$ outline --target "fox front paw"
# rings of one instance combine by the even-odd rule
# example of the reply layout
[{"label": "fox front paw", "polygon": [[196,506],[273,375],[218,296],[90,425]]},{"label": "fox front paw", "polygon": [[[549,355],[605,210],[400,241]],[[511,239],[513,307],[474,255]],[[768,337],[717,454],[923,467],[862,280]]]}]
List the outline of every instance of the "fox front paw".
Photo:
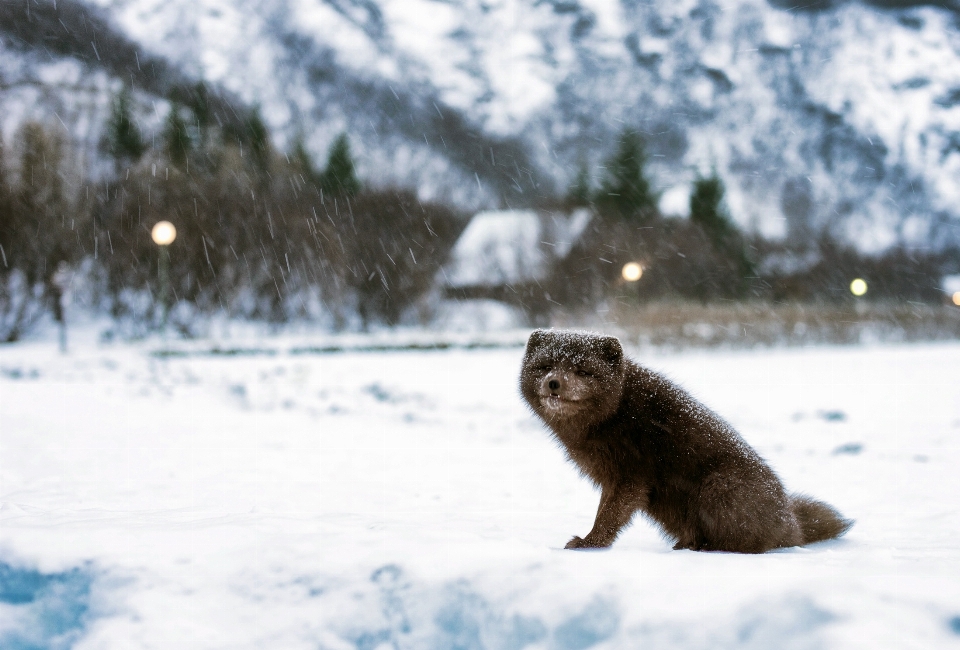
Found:
[{"label": "fox front paw", "polygon": [[566,544],[565,549],[594,549],[605,548],[609,546],[611,542],[605,542],[591,539],[589,535],[586,539],[575,536]]}]

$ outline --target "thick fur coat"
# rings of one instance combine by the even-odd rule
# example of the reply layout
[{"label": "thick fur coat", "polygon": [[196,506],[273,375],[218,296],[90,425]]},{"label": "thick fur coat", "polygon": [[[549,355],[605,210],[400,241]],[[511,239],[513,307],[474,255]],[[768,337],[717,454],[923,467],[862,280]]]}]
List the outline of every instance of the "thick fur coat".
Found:
[{"label": "thick fur coat", "polygon": [[534,413],[540,417],[580,471],[602,490],[593,530],[583,537],[573,536],[565,548],[608,547],[639,510],[656,523],[675,543],[674,549],[708,550],[755,553],[830,539],[844,534],[852,524],[829,505],[804,496],[788,494],[776,474],[731,426],[670,380],[627,359],[617,338],[577,332],[536,330],[528,340],[520,376],[520,392]]}]

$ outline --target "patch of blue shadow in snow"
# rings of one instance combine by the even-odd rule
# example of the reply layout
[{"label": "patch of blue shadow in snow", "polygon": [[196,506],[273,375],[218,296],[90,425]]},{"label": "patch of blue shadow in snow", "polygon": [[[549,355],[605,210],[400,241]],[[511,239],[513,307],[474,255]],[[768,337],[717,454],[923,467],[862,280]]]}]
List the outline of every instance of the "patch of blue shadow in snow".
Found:
[{"label": "patch of blue shadow in snow", "polygon": [[799,648],[818,647],[820,643],[818,632],[822,627],[836,620],[835,615],[828,611],[817,606],[808,596],[792,595],[784,598],[768,607],[757,607],[755,612],[748,608],[741,613],[742,618],[737,628],[736,638],[730,647],[755,648]]},{"label": "patch of blue shadow in snow", "polygon": [[520,650],[547,637],[548,629],[539,619],[502,611],[471,588],[467,581],[459,581],[424,591],[411,584],[397,565],[386,565],[373,572],[369,580],[376,586],[380,624],[371,628],[355,630],[346,637],[359,650],[425,648],[434,650]]},{"label": "patch of blue shadow in snow", "polygon": [[620,631],[620,617],[615,603],[596,597],[584,609],[562,621],[552,629],[538,617],[512,612],[484,597],[466,580],[455,581],[432,589],[423,590],[410,583],[399,566],[386,565],[373,572],[369,580],[376,585],[381,624],[355,631],[347,637],[358,650],[424,648],[435,650],[521,650],[535,644],[544,644],[552,650],[584,650],[613,637]]},{"label": "patch of blue shadow in snow", "polygon": [[0,647],[4,650],[68,650],[83,634],[90,615],[89,610],[90,597],[93,574],[89,567],[77,568],[58,573],[43,573],[38,570],[15,566],[0,560]]},{"label": "patch of blue shadow in snow", "polygon": [[826,646],[821,634],[825,626],[838,620],[835,615],[819,606],[806,594],[789,594],[753,603],[744,607],[731,619],[707,616],[701,619],[664,621],[644,625],[632,635],[640,647],[651,650],[769,650],[818,650]]},{"label": "patch of blue shadow in snow", "polygon": [[438,632],[433,645],[435,649],[446,648],[461,650],[485,650],[492,647],[501,650],[518,650],[543,639],[547,634],[547,629],[539,619],[497,611],[481,596],[468,590],[467,584],[455,584],[448,587],[441,606],[434,619]]},{"label": "patch of blue shadow in snow", "polygon": [[956,635],[960,635],[960,615],[951,617],[948,621],[948,626],[951,631]]},{"label": "patch of blue shadow in snow", "polygon": [[554,646],[559,650],[583,650],[611,637],[618,631],[620,624],[619,616],[613,603],[601,598],[596,598],[579,614],[573,616],[557,626],[554,632]]},{"label": "patch of blue shadow in snow", "polygon": [[[661,650],[815,650],[825,646],[823,631],[838,620],[835,614],[821,607],[806,593],[789,593],[747,604],[732,616],[699,613],[690,618],[652,620],[637,626],[624,626],[621,609],[614,599],[596,595],[578,610],[558,620],[512,611],[509,605],[489,599],[466,579],[432,587],[414,584],[397,565],[386,565],[371,573],[367,599],[374,616],[340,637],[359,650],[407,649],[452,650],[521,650],[532,645],[551,650],[586,650],[600,644]],[[954,632],[960,628],[960,616],[948,622]]]}]

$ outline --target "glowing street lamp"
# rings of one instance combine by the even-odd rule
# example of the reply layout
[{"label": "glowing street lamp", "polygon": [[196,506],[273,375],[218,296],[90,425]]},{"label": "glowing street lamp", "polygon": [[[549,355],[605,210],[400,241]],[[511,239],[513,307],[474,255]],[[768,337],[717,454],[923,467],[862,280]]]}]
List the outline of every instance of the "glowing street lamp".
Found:
[{"label": "glowing street lamp", "polygon": [[152,239],[158,246],[168,246],[176,239],[176,229],[173,224],[168,221],[163,220],[156,223],[151,232]]},{"label": "glowing street lamp", "polygon": [[960,306],[960,291],[958,291],[952,294],[952,301],[954,305],[959,306]]},{"label": "glowing street lamp", "polygon": [[860,278],[856,278],[851,282],[850,286],[850,290],[853,295],[859,297],[864,295],[867,291],[867,284],[864,280]]},{"label": "glowing street lamp", "polygon": [[153,240],[159,247],[160,300],[161,304],[161,330],[165,332],[168,310],[169,278],[169,245],[176,239],[176,229],[173,224],[164,220],[155,224],[151,231],[151,236]]},{"label": "glowing street lamp", "polygon": [[622,276],[625,281],[630,282],[634,282],[640,279],[642,275],[642,267],[637,262],[629,262],[622,267]]}]

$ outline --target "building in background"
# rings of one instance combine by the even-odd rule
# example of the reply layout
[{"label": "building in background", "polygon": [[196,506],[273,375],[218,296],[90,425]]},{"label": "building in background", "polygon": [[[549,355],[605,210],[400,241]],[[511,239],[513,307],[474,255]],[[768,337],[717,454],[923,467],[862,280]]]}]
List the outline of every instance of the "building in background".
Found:
[{"label": "building in background", "polygon": [[460,301],[477,300],[494,300],[520,309],[529,325],[542,325],[547,323],[552,300],[546,282],[558,264],[567,257],[592,220],[594,214],[584,207],[569,213],[527,210],[486,211],[475,214],[455,244],[448,264],[444,266],[439,279],[446,298]]}]

